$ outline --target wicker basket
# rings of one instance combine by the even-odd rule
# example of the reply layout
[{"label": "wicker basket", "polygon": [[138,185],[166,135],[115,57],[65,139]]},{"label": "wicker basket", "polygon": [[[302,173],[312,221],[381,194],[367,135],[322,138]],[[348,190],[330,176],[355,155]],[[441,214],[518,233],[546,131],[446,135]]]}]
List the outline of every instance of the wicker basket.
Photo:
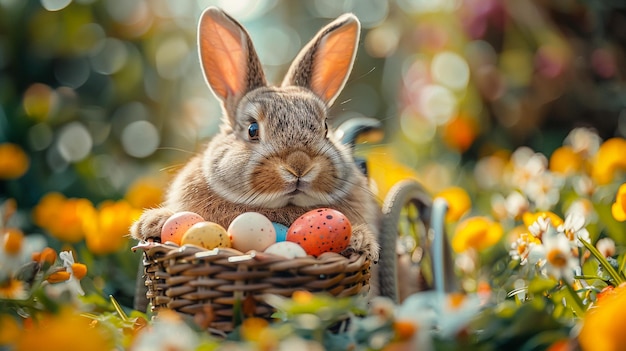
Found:
[{"label": "wicker basket", "polygon": [[365,256],[354,254],[350,258],[331,252],[325,253],[316,258],[312,256],[290,259],[275,255],[252,251],[247,254],[228,248],[209,250],[190,245],[186,245],[181,247],[169,244],[151,243],[143,243],[135,247],[144,250],[144,275],[147,292],[146,296],[151,305],[153,313],[165,308],[189,315],[211,312],[208,327],[226,332],[231,331],[240,317],[237,313],[269,319],[274,311],[271,307],[263,303],[262,294],[274,294],[288,297],[298,290],[304,290],[312,292],[326,292],[339,297],[363,294],[369,292],[370,262]]}]

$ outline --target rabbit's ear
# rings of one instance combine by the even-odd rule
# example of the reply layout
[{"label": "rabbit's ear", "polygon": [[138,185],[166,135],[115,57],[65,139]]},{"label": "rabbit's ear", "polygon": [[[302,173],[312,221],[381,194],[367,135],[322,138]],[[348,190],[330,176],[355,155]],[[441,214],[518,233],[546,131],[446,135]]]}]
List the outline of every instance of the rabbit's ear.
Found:
[{"label": "rabbit's ear", "polygon": [[267,85],[261,65],[250,38],[245,29],[234,19],[216,7],[208,7],[201,16],[198,31],[199,51],[202,68],[206,79],[215,94],[229,107],[233,107],[245,93],[255,88]]},{"label": "rabbit's ear", "polygon": [[360,32],[360,24],[357,18],[352,14],[344,14],[328,25],[321,29],[318,33],[302,50],[292,64],[283,82],[283,86],[290,85],[300,86],[308,88],[321,98],[328,106],[332,104],[341,91],[351,71],[356,53]]}]

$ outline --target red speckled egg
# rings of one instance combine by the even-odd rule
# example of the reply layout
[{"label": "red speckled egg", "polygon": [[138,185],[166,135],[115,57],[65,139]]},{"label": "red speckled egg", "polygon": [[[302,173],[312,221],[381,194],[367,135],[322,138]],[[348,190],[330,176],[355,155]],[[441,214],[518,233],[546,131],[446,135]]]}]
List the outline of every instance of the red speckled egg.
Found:
[{"label": "red speckled egg", "polygon": [[336,210],[328,208],[321,208],[307,212],[292,223],[287,232],[286,240],[299,244],[305,251],[309,255],[317,256],[325,252],[334,252],[339,253],[345,250],[349,244],[352,231],[351,224],[344,214]]}]

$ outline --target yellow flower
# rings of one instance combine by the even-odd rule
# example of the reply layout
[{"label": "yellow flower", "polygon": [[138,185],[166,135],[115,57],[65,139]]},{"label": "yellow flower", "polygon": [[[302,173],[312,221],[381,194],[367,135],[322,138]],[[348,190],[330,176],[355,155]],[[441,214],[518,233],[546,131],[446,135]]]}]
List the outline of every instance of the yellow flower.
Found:
[{"label": "yellow flower", "polygon": [[141,178],[132,183],[125,194],[125,198],[131,206],[141,209],[153,208],[159,205],[163,200],[163,195],[164,183],[155,179]]},{"label": "yellow flower", "polygon": [[141,210],[133,207],[126,201],[122,200],[116,202],[106,201],[101,204],[98,209],[91,208],[85,215],[83,225],[87,247],[92,253],[101,255],[115,252],[122,248],[124,244],[128,242],[129,229],[131,225],[141,215]]},{"label": "yellow flower", "polygon": [[562,146],[554,151],[550,158],[549,165],[550,171],[561,174],[566,175],[577,172],[581,170],[583,166],[583,160],[581,156],[574,151],[571,147],[567,146]]},{"label": "yellow flower", "polygon": [[503,229],[501,225],[486,217],[472,217],[462,221],[457,227],[452,242],[452,248],[457,252],[463,252],[469,249],[474,249],[480,251],[496,244],[501,238],[503,234]]},{"label": "yellow flower", "polygon": [[0,179],[15,179],[20,177],[25,174],[29,166],[29,159],[27,155],[21,147],[12,143],[2,143],[0,146]]},{"label": "yellow flower", "polygon": [[626,344],[626,335],[622,323],[615,322],[623,319],[626,314],[626,284],[622,284],[611,292],[598,301],[596,306],[589,309],[583,321],[583,325],[578,338],[581,346],[583,350],[594,350],[613,351],[622,350]]},{"label": "yellow flower", "polygon": [[93,321],[66,307],[57,315],[46,316],[31,326],[26,328],[20,333],[19,338],[15,344],[15,351],[38,350],[56,351],[77,350],[108,351],[115,349],[113,336],[109,330],[97,323],[92,323]]},{"label": "yellow flower", "polygon": [[373,186],[375,195],[382,200],[393,186],[400,181],[408,179],[418,180],[417,172],[394,159],[393,152],[390,148],[380,147],[370,150],[367,154],[367,163],[370,180]]},{"label": "yellow flower", "polygon": [[618,221],[626,221],[626,182],[619,187],[616,197],[615,201],[611,207],[611,211],[614,218]]},{"label": "yellow flower", "polygon": [[554,213],[550,211],[540,211],[535,213],[526,212],[522,217],[524,223],[527,228],[534,224],[539,218],[550,219],[550,224],[555,228],[563,224],[563,220],[559,216]]},{"label": "yellow flower", "polygon": [[456,221],[464,215],[471,207],[471,201],[469,196],[467,192],[463,189],[459,187],[452,187],[445,189],[434,197],[440,197],[445,199],[448,204],[448,211],[446,214],[446,220],[451,221]]},{"label": "yellow flower", "polygon": [[604,185],[613,181],[616,171],[626,171],[626,157],[624,157],[624,150],[626,150],[626,140],[621,138],[612,138],[605,141],[600,147],[594,158],[592,168],[591,177],[600,185]]}]

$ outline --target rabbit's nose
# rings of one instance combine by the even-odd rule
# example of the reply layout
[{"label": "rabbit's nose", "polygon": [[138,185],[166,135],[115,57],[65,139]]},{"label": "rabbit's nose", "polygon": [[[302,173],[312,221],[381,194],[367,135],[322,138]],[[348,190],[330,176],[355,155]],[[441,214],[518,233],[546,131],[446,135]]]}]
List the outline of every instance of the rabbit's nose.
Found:
[{"label": "rabbit's nose", "polygon": [[311,163],[311,159],[308,154],[302,151],[295,151],[290,153],[286,159],[287,168],[290,173],[299,178],[307,174],[312,168]]}]

